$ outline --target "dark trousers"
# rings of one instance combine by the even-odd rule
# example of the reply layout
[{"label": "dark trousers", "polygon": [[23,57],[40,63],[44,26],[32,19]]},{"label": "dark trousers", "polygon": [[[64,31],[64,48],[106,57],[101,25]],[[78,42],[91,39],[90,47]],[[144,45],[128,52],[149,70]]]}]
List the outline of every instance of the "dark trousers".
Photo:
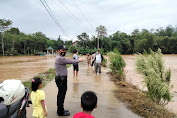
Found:
[{"label": "dark trousers", "polygon": [[57,111],[60,115],[60,112],[62,114],[64,110],[64,102],[67,89],[67,76],[61,76],[63,77],[59,76],[56,76],[55,79],[56,84],[58,88],[57,103]]},{"label": "dark trousers", "polygon": [[92,66],[93,66],[95,61],[92,61],[91,67]]},{"label": "dark trousers", "polygon": [[[99,71],[100,74],[101,72],[101,64],[100,63],[96,63],[95,66],[95,72],[97,73]],[[97,70],[97,69],[98,69],[99,70]]]}]

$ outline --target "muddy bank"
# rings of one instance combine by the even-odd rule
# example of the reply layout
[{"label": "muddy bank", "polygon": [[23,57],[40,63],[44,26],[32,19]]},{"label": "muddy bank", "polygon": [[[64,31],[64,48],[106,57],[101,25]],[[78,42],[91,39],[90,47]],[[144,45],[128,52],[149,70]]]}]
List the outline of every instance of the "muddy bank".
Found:
[{"label": "muddy bank", "polygon": [[169,111],[162,106],[159,105],[154,102],[148,97],[147,97],[146,93],[140,90],[139,89],[138,87],[133,85],[126,82],[120,81],[116,81],[118,80],[114,78],[113,79],[111,75],[111,80],[114,81],[118,89],[119,90],[114,91],[116,97],[120,100],[125,103],[127,107],[135,113],[136,113],[143,117],[148,118],[173,118],[177,116],[177,115]]},{"label": "muddy bank", "polygon": [[[173,89],[172,87],[171,92],[174,97],[173,97],[171,102],[169,102],[166,106],[168,109],[176,114],[177,114],[177,107],[176,109],[177,103],[177,78],[176,80],[177,74],[177,54],[172,54],[168,55],[163,55],[163,58],[165,62],[165,66],[168,70],[169,66],[171,69],[171,84],[173,85]],[[139,73],[138,75],[135,69],[135,61],[136,57],[133,55],[122,55],[123,58],[126,63],[125,72],[126,76],[126,80],[127,82],[132,84],[136,86],[141,89],[146,90],[146,88],[143,89],[143,85],[142,80],[143,82],[143,78]]]}]

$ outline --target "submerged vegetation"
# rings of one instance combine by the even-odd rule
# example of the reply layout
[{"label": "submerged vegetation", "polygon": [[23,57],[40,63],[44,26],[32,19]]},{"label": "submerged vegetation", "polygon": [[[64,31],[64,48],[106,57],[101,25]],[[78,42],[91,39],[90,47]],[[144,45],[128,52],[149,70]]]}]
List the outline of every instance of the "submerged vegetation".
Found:
[{"label": "submerged vegetation", "polygon": [[141,74],[144,76],[144,83],[148,90],[146,94],[156,102],[159,104],[165,105],[166,104],[170,101],[171,101],[172,96],[170,93],[170,86],[171,74],[171,70],[169,69],[166,70],[164,64],[164,62],[162,58],[162,54],[160,49],[159,48],[157,52],[152,52],[154,51],[150,50],[150,54],[149,55],[145,54],[147,55],[138,54],[137,56],[136,65],[136,70]]}]

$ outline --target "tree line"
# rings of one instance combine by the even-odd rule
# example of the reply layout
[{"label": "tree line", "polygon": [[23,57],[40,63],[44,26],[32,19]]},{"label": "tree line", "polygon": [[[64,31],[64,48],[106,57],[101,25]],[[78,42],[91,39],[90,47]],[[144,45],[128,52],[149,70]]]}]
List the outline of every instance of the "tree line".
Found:
[{"label": "tree line", "polygon": [[[169,54],[177,54],[177,28],[170,25],[165,28],[151,29],[152,30],[143,29],[140,31],[139,29],[135,29],[131,34],[127,34],[123,32],[119,31],[116,32],[111,35],[107,35],[106,29],[105,27],[100,25],[96,28],[97,36],[94,35],[90,36],[85,32],[77,36],[78,41],[77,39],[74,46],[73,44],[72,40],[64,41],[62,40],[60,36],[56,39],[58,40],[53,40],[45,36],[46,35],[41,32],[37,32],[32,34],[26,34],[22,32],[17,28],[13,27],[6,31],[0,33],[0,44],[2,48],[0,48],[0,54],[2,55],[4,49],[4,54],[7,55],[31,54],[34,54],[38,52],[46,52],[46,48],[50,46],[56,50],[59,44],[65,44],[71,53],[74,50],[79,50],[79,53],[82,54],[92,53],[96,51],[97,50],[97,46],[99,46],[100,51],[104,54],[114,50],[115,48],[118,49],[121,54],[131,54],[139,52],[142,53],[145,49],[148,53],[150,48],[151,49],[156,51],[159,47],[162,51],[162,53]],[[3,27],[7,26],[6,27],[11,25],[11,23],[4,25],[7,21],[13,22],[9,20],[0,19],[0,26]]]},{"label": "tree line", "polygon": [[[118,49],[121,54],[133,54],[138,52],[143,53],[144,51],[149,52],[150,50],[151,49],[155,51],[159,48],[162,50],[162,53],[167,54],[177,54],[177,28],[170,25],[165,28],[161,27],[157,29],[150,29],[152,30],[143,29],[140,31],[139,29],[135,29],[131,34],[127,34],[123,32],[119,31],[116,32],[111,35],[107,36],[93,36],[90,38],[88,37],[90,36],[85,33],[81,33],[83,34],[77,36],[78,40],[78,45],[75,47],[73,48],[80,49],[81,51],[81,53],[91,53],[95,51],[97,47],[96,48],[98,39],[99,41],[100,49],[102,52],[104,54],[110,51],[113,51],[115,47],[117,49]],[[104,27],[103,30],[106,30]]]}]

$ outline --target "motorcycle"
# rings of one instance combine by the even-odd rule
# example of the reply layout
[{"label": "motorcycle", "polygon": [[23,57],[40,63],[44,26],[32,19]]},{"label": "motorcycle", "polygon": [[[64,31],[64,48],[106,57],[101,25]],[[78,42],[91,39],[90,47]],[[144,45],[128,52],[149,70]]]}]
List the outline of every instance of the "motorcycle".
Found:
[{"label": "motorcycle", "polygon": [[[16,98],[20,95],[18,95],[15,97],[13,96],[11,100],[8,101],[11,103],[1,103],[2,100],[3,102],[3,98],[1,97],[3,93],[3,92],[0,91],[0,95],[1,93],[0,98],[0,118],[26,118],[26,107],[29,107],[29,103],[31,103],[28,98],[29,98],[30,92],[28,88],[24,87],[23,90],[24,88],[23,92],[24,90],[24,94],[14,102],[12,101],[16,99],[14,98]],[[2,87],[0,83],[0,89],[5,91],[3,87],[3,85]],[[11,94],[13,93],[9,93],[9,97]],[[18,89],[17,91],[19,91]]]}]

